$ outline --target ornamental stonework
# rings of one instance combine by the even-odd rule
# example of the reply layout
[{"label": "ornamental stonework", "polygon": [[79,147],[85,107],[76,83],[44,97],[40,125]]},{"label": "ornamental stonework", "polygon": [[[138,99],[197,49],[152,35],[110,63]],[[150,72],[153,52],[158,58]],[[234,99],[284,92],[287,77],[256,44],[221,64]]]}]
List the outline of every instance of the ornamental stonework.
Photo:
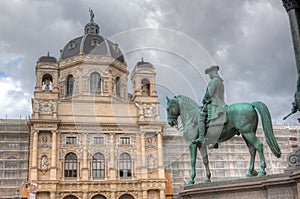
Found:
[{"label": "ornamental stonework", "polygon": [[156,138],[155,136],[150,136],[145,138],[146,140],[145,139],[146,147],[147,148],[156,148],[157,147]]},{"label": "ornamental stonework", "polygon": [[57,102],[50,100],[50,101],[34,100],[34,104],[33,102],[34,107],[32,108],[34,108],[34,112],[42,114],[46,114],[50,115],[57,112]]},{"label": "ornamental stonework", "polygon": [[299,9],[300,7],[299,2],[298,4],[298,0],[283,0],[283,6],[286,10],[288,12],[292,9]]},{"label": "ornamental stonework", "polygon": [[81,160],[83,156],[82,155],[82,148],[61,148],[59,152],[59,158],[60,160],[64,160],[65,156],[69,153],[75,153],[79,161],[80,160]]},{"label": "ornamental stonework", "polygon": [[144,103],[135,103],[139,110],[138,113],[139,118],[142,119],[146,117],[151,118],[155,117],[159,115],[159,112],[158,105],[154,104]]},{"label": "ornamental stonework", "polygon": [[39,147],[43,148],[47,148],[51,147],[51,141],[52,143],[50,133],[39,133],[38,138],[39,142],[38,143]]}]

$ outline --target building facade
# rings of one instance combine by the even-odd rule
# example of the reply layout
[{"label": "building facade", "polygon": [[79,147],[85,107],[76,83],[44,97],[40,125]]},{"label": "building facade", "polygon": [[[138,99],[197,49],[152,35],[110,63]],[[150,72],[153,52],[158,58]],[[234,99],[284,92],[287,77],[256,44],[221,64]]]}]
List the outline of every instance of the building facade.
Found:
[{"label": "building facade", "polygon": [[11,199],[19,199],[22,192],[22,186],[26,186],[25,185],[27,181],[28,171],[28,159],[29,137],[29,133],[26,120],[8,120],[4,119],[0,121],[0,198]]},{"label": "building facade", "polygon": [[59,61],[50,55],[39,57],[36,67],[36,82],[34,94],[32,101],[32,118],[30,122],[30,135],[29,182],[37,184],[36,197],[46,199],[128,199],[165,198],[165,176],[163,164],[163,146],[162,131],[164,123],[160,122],[159,107],[155,84],[155,69],[152,64],[142,61],[137,63],[130,76],[133,94],[128,97],[127,91],[129,73],[122,53],[117,45],[100,35],[100,28],[94,21],[93,16],[84,29],[84,35],[71,40],[61,52]]}]

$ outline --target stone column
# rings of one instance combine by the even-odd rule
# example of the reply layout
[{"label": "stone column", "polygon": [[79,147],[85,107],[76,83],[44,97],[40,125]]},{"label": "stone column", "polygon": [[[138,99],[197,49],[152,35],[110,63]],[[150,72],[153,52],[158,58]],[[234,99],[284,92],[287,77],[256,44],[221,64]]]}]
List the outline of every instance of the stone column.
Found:
[{"label": "stone column", "polygon": [[57,170],[56,171],[57,167],[56,162],[57,156],[56,158],[57,150],[57,131],[53,130],[55,131],[52,131],[52,140],[51,157],[51,162],[50,175],[50,179],[52,180],[56,180],[57,178],[57,172],[56,174]]},{"label": "stone column", "polygon": [[116,198],[116,194],[113,190],[113,192],[111,192],[111,199],[115,199]]},{"label": "stone column", "polygon": [[143,131],[141,134],[141,142],[140,140],[141,146],[141,169],[142,175],[141,175],[143,179],[146,179],[147,177],[147,169],[146,160],[145,145],[145,134]]},{"label": "stone column", "polygon": [[147,190],[144,190],[143,193],[143,199],[148,199],[148,194]]},{"label": "stone column", "polygon": [[88,180],[89,176],[88,167],[88,157],[87,142],[87,134],[84,134],[83,141],[83,146],[84,144],[83,151],[83,155],[82,170],[81,174],[82,178],[82,180]]},{"label": "stone column", "polygon": [[138,198],[142,198],[143,196],[143,191],[139,191],[138,194]]},{"label": "stone column", "polygon": [[84,193],[83,191],[82,198],[83,199],[87,199],[88,197],[88,195],[86,191]]},{"label": "stone column", "polygon": [[50,199],[56,199],[55,195],[55,191],[51,191],[50,194]]},{"label": "stone column", "polygon": [[160,199],[165,199],[165,191],[164,190],[160,190]]},{"label": "stone column", "polygon": [[291,31],[292,35],[294,50],[297,68],[298,73],[299,73],[300,67],[300,11],[299,13],[300,6],[298,0],[281,0],[283,1],[283,5],[285,8],[288,14],[289,18]]},{"label": "stone column", "polygon": [[32,156],[31,175],[31,179],[29,180],[37,180],[37,162],[38,150],[37,152],[38,144],[38,131],[36,130],[34,130],[33,135],[33,141]]},{"label": "stone column", "polygon": [[109,169],[110,179],[116,179],[116,175],[115,160],[115,143],[114,141],[115,137],[114,133],[111,133],[110,136],[110,166],[109,166],[110,168]]},{"label": "stone column", "polygon": [[165,178],[164,173],[164,168],[163,164],[164,166],[163,159],[163,149],[162,132],[158,132],[157,135],[157,142],[158,158],[158,164],[159,178]]}]

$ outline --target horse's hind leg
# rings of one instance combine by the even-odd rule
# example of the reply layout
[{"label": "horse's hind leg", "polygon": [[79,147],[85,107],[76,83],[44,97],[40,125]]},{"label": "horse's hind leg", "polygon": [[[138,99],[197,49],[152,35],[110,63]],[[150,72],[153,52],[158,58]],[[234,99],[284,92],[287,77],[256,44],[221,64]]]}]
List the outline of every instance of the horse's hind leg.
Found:
[{"label": "horse's hind leg", "polygon": [[250,154],[251,158],[250,156],[250,165],[247,173],[247,177],[249,177],[253,176],[254,165],[255,163],[256,150],[254,146],[250,143],[247,140],[243,135],[243,137],[248,147]]},{"label": "horse's hind leg", "polygon": [[195,167],[196,163],[197,151],[197,145],[195,144],[190,144],[189,146],[190,158],[191,168],[191,172],[190,177],[186,185],[190,185],[194,184],[194,179],[196,175]]},{"label": "horse's hind leg", "polygon": [[211,173],[209,168],[209,164],[207,150],[206,146],[201,146],[203,147],[199,147],[200,151],[203,161],[203,162],[205,166],[206,172],[206,176],[204,184],[205,183],[209,183],[211,182],[210,177],[211,179]]},{"label": "horse's hind leg", "polygon": [[266,165],[263,150],[263,145],[261,141],[256,137],[255,133],[246,133],[242,135],[244,136],[244,138],[251,144],[253,145],[258,152],[259,153],[260,161],[260,169],[258,173],[258,176],[262,176],[267,174],[266,173],[265,171]]}]

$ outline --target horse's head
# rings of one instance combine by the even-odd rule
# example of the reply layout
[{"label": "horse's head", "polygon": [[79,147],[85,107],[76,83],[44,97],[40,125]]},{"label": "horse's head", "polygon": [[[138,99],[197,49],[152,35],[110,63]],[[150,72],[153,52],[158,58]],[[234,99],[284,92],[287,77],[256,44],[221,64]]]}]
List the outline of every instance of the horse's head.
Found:
[{"label": "horse's head", "polygon": [[177,120],[180,114],[180,110],[178,100],[176,97],[170,99],[167,97],[166,96],[167,100],[167,114],[168,114],[167,116],[168,124],[173,127],[174,126],[178,124],[178,121]]}]

